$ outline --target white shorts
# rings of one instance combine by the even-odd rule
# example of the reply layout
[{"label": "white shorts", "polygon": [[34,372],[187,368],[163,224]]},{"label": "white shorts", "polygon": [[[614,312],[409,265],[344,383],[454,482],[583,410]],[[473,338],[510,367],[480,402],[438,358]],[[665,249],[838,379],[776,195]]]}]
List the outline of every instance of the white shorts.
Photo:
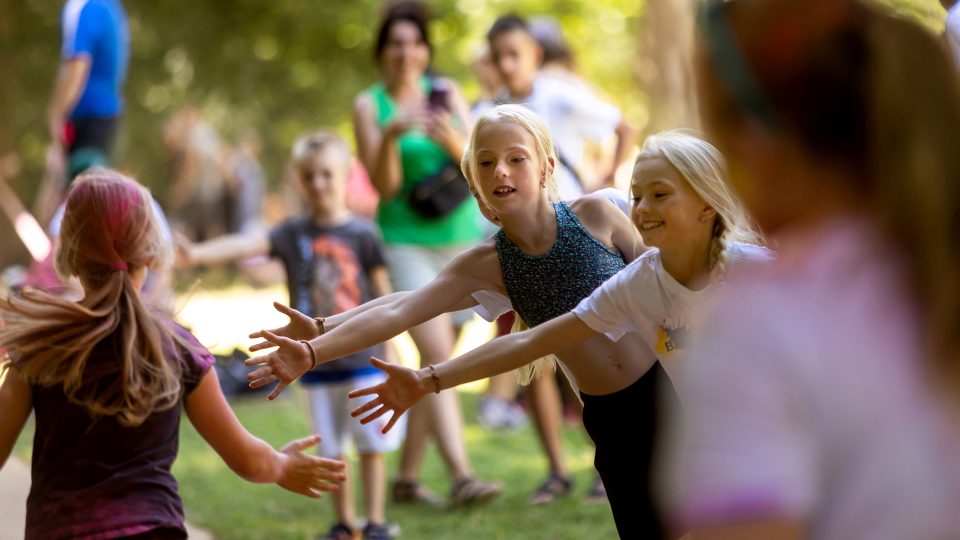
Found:
[{"label": "white shorts", "polygon": [[359,418],[350,417],[350,412],[371,398],[367,397],[348,399],[346,394],[354,389],[378,384],[386,379],[386,375],[380,372],[362,375],[334,382],[314,383],[304,386],[308,399],[314,433],[319,434],[322,439],[317,448],[317,455],[328,458],[340,458],[344,456],[348,437],[353,440],[359,454],[376,454],[389,452],[398,449],[404,436],[406,425],[406,416],[401,417],[392,429],[385,435],[381,431],[391,417],[390,413],[366,425],[361,425]]}]

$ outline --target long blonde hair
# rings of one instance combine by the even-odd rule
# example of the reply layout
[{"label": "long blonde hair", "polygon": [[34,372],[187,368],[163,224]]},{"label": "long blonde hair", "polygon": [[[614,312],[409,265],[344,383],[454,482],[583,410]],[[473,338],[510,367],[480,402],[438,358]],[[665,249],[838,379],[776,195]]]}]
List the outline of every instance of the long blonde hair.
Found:
[{"label": "long blonde hair", "polygon": [[[21,298],[0,299],[0,317],[5,325],[0,330],[0,347],[8,350],[10,356],[0,361],[2,371],[12,365],[28,383],[46,388],[61,387],[70,401],[87,409],[91,416],[113,416],[124,426],[138,426],[154,411],[172,408],[181,397],[181,365],[170,356],[178,342],[171,327],[143,303],[129,275],[135,270],[164,264],[170,250],[162,240],[147,190],[119,172],[97,168],[82,174],[74,183],[67,199],[55,261],[56,269],[63,277],[78,276],[87,294],[81,302],[74,302],[39,291],[24,290]],[[91,355],[95,349],[105,356]]]},{"label": "long blonde hair", "polygon": [[875,224],[898,254],[905,271],[905,282],[916,301],[929,352],[921,355],[934,379],[944,383],[954,397],[960,388],[960,227],[960,152],[956,146],[960,129],[960,88],[955,68],[943,43],[923,28],[857,0],[772,0],[765,2],[732,1],[713,5],[704,15],[703,57],[717,83],[710,93],[705,93],[707,121],[721,130],[748,123],[764,125],[772,135],[786,141],[818,161],[845,171],[846,188],[863,202]]},{"label": "long blonde hair", "polygon": [[[514,124],[520,127],[530,134],[534,141],[536,154],[543,167],[547,167],[548,160],[553,159],[557,166],[556,152],[551,135],[544,121],[534,112],[526,106],[511,104],[501,104],[484,113],[474,125],[466,145],[461,161],[461,169],[472,191],[477,194],[480,200],[489,207],[488,200],[485,193],[479,187],[477,155],[478,134],[483,127],[492,123],[506,122]],[[559,200],[559,194],[556,179],[556,166],[553,171],[549,171],[545,179],[545,187],[549,200],[554,201]]]},{"label": "long blonde hair", "polygon": [[[461,169],[471,188],[478,198],[480,203],[490,208],[486,195],[479,186],[477,156],[478,133],[484,125],[500,122],[513,123],[528,132],[534,140],[536,154],[543,167],[547,166],[548,160],[552,158],[557,163],[556,152],[551,135],[545,123],[537,114],[527,107],[514,104],[503,104],[495,107],[483,114],[476,122],[468,140],[461,162]],[[517,372],[520,383],[524,385],[528,384],[546,368],[556,366],[556,356],[548,355],[519,368]],[[555,169],[547,172],[545,187],[549,201],[559,200]],[[511,332],[516,332],[528,329],[528,326],[517,313]]]},{"label": "long blonde hair", "polygon": [[634,164],[633,181],[637,180],[643,160],[659,157],[666,159],[690,186],[717,214],[713,227],[708,256],[708,263],[712,279],[721,279],[726,271],[726,248],[730,242],[740,242],[761,245],[763,241],[762,236],[744,208],[739,198],[734,194],[727,181],[726,163],[721,153],[711,144],[687,131],[673,130],[648,136]]}]

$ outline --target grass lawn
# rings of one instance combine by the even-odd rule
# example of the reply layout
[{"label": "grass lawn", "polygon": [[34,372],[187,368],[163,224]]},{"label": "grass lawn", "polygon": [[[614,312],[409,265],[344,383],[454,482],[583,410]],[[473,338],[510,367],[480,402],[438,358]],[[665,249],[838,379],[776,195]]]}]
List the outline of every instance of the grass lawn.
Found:
[{"label": "grass lawn", "polygon": [[[485,507],[455,511],[425,507],[398,506],[388,503],[387,516],[402,527],[401,539],[594,539],[617,538],[608,505],[584,502],[584,495],[593,479],[592,448],[580,428],[565,428],[567,460],[575,476],[576,486],[574,495],[548,505],[535,507],[527,503],[528,494],[545,478],[546,465],[532,428],[506,433],[488,431],[472,421],[475,393],[462,392],[468,449],[475,472],[479,477],[504,481],[505,491],[501,497]],[[285,539],[308,539],[328,529],[333,520],[330,502],[325,499],[313,500],[287,492],[275,486],[247,484],[231,472],[184,418],[181,429],[181,448],[174,469],[186,507],[188,521],[211,531],[218,539],[240,540]],[[269,403],[262,394],[233,400],[234,410],[246,428],[277,447],[310,432],[300,389],[292,386],[279,400]],[[439,455],[432,446],[424,461],[422,478],[426,485],[439,493],[446,493],[449,483]],[[32,421],[18,441],[16,453],[29,462]],[[388,475],[395,471],[398,452],[388,458]]]}]

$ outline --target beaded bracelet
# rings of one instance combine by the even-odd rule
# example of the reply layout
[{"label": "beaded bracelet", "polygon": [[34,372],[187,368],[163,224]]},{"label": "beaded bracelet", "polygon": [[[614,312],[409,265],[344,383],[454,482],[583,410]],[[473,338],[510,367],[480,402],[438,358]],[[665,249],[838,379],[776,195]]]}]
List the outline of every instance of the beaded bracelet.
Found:
[{"label": "beaded bracelet", "polygon": [[312,361],[312,366],[308,369],[313,370],[318,364],[318,355],[315,348],[310,341],[306,340],[297,340],[302,344],[306,345],[310,353]]},{"label": "beaded bracelet", "polygon": [[439,375],[438,375],[434,366],[433,365],[429,365],[426,367],[430,370],[431,378],[435,385],[435,393],[439,394],[441,388]]}]

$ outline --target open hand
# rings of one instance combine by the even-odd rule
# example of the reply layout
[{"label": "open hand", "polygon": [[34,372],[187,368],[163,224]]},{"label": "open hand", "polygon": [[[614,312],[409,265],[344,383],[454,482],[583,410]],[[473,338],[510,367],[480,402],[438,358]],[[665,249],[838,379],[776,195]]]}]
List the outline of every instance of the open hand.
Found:
[{"label": "open hand", "polygon": [[318,444],[320,440],[320,435],[313,435],[308,437],[290,442],[281,449],[280,453],[283,457],[280,476],[276,483],[287,490],[313,498],[320,498],[323,492],[334,492],[340,490],[340,484],[346,479],[345,462],[306,454],[303,451]]},{"label": "open hand", "polygon": [[350,413],[352,417],[357,417],[373,410],[360,420],[361,424],[368,424],[392,410],[393,414],[381,432],[387,433],[399,419],[402,414],[420,400],[428,391],[417,371],[401,366],[388,363],[376,358],[371,358],[371,365],[387,373],[389,379],[375,386],[357,389],[350,392],[347,397],[352,398],[369,395],[376,395],[376,398],[362,405]]},{"label": "open hand", "polygon": [[[277,328],[268,331],[274,335],[289,338],[296,341],[301,339],[308,340],[315,338],[319,336],[319,329],[315,320],[299,311],[278,302],[273,303],[276,310],[285,315],[290,319],[287,325]],[[267,330],[262,330],[251,333],[248,337],[252,339],[260,339],[265,340],[254,344],[250,348],[251,352],[267,349],[276,346],[274,342],[267,340],[264,333]]]},{"label": "open hand", "polygon": [[313,361],[307,345],[286,337],[277,335],[267,330],[261,330],[262,337],[278,349],[266,355],[245,360],[245,366],[261,366],[247,375],[250,387],[256,389],[276,382],[280,382],[268,396],[271,401],[279,396],[288,385],[311,368]]}]

